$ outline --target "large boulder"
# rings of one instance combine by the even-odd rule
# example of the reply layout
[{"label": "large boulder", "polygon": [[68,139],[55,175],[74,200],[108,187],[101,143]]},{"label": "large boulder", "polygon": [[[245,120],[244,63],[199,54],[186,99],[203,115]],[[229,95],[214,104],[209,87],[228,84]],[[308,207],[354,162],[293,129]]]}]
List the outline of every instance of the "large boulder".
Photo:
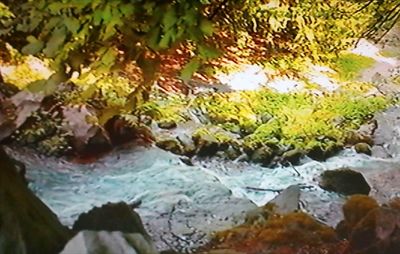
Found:
[{"label": "large boulder", "polygon": [[144,236],[145,238],[150,239],[149,235],[146,232],[142,222],[139,215],[127,204],[123,202],[117,203],[108,203],[100,207],[96,207],[86,213],[80,215],[75,223],[74,222],[73,229],[75,231],[80,231],[84,230],[99,231],[105,230],[106,231],[120,231],[124,233],[138,233]]},{"label": "large boulder", "polygon": [[319,186],[323,189],[335,192],[346,195],[363,194],[368,195],[371,189],[369,185],[362,174],[348,168],[342,168],[334,170],[328,170],[322,173],[319,180]]},{"label": "large boulder", "polygon": [[0,253],[9,254],[52,254],[60,252],[72,235],[70,231],[62,225],[55,214],[38,198],[29,190],[24,180],[18,172],[11,159],[7,155],[0,147]]},{"label": "large boulder", "polygon": [[156,254],[158,253],[154,245],[139,233],[125,234],[121,232],[91,231],[81,231],[67,244],[61,254],[97,254],[101,253],[108,254]]}]

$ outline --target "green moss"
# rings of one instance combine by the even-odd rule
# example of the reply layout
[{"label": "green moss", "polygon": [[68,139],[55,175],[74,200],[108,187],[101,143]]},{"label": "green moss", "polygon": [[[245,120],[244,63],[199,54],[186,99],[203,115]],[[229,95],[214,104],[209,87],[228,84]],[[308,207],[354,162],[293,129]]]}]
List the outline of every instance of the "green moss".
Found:
[{"label": "green moss", "polygon": [[[388,99],[380,96],[370,97],[365,97],[363,89],[351,89],[343,92],[328,93],[323,96],[312,95],[306,92],[293,94],[280,94],[269,90],[251,91],[209,95],[196,98],[192,104],[182,99],[178,100],[172,97],[160,102],[152,102],[157,109],[156,119],[180,118],[188,108],[194,108],[209,118],[212,127],[199,128],[196,132],[210,135],[220,140],[226,139],[218,136],[214,131],[209,131],[216,126],[226,131],[242,135],[239,139],[245,149],[253,150],[263,146],[298,148],[304,150],[311,150],[317,147],[323,150],[328,150],[332,147],[341,146],[346,143],[346,133],[357,128],[366,121],[376,112],[384,109],[392,102]],[[363,84],[355,83],[352,87]]]},{"label": "green moss", "polygon": [[340,80],[348,81],[352,81],[356,79],[362,70],[366,69],[374,65],[375,61],[374,59],[367,57],[351,53],[342,53],[338,58],[334,64]]}]

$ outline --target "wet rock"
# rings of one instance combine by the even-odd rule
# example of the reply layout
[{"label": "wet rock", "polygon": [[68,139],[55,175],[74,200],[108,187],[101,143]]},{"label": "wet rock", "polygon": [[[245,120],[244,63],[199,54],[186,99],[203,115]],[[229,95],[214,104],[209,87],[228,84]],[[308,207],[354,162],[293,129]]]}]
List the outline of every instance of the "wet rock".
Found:
[{"label": "wet rock", "polygon": [[48,254],[58,253],[64,246],[71,236],[71,232],[60,223],[56,215],[39,199],[30,191],[11,160],[4,151],[0,147],[0,159],[1,163],[0,170],[0,253],[11,254],[39,253]]},{"label": "wet rock", "polygon": [[369,144],[365,143],[357,143],[354,147],[354,148],[357,153],[362,153],[367,155],[371,155],[372,151],[371,153],[371,148]]},{"label": "wet rock", "polygon": [[74,222],[73,229],[75,231],[89,230],[96,231],[120,231],[124,233],[138,233],[143,235],[146,239],[150,239],[144,228],[144,227],[139,215],[127,204],[123,202],[117,203],[108,203],[100,207],[96,207],[86,213],[80,215],[75,223]]},{"label": "wet rock", "polygon": [[173,138],[168,138],[159,140],[156,142],[156,146],[164,150],[171,152],[175,154],[180,155],[185,154],[184,149],[181,144],[177,139]]},{"label": "wet rock", "polygon": [[72,239],[67,244],[61,254],[97,254],[101,253],[114,254],[125,254],[129,253],[136,254],[157,254],[158,252],[152,243],[144,238],[143,235],[137,233],[129,234],[125,234],[121,232],[91,231],[81,231]]},{"label": "wet rock", "polygon": [[362,174],[348,168],[340,168],[342,169],[330,170],[326,171],[322,173],[319,182],[319,186],[323,189],[335,192],[346,195],[363,194],[368,195],[371,189],[369,185]]},{"label": "wet rock", "polygon": [[304,151],[300,149],[294,149],[283,153],[283,154],[281,157],[281,161],[284,163],[290,163],[294,165],[295,165],[299,164],[300,160],[304,155]]},{"label": "wet rock", "polygon": [[273,158],[274,158],[274,154],[272,149],[267,146],[265,146],[255,150],[251,156],[251,161],[255,163],[259,163],[265,166],[269,165]]},{"label": "wet rock", "polygon": [[177,127],[177,123],[175,121],[169,120],[171,121],[166,121],[158,122],[157,124],[159,128],[164,129],[173,129]]}]

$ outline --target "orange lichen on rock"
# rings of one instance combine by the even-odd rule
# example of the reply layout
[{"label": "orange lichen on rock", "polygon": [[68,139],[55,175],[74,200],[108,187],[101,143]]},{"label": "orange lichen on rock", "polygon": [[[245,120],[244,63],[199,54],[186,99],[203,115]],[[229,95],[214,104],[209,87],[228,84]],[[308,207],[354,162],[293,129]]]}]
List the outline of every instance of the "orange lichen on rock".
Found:
[{"label": "orange lichen on rock", "polygon": [[380,205],[372,198],[368,196],[364,195],[352,195],[348,200],[343,206],[344,220],[338,224],[336,229],[339,236],[343,238],[348,238],[350,232],[359,221],[367,215],[367,213],[376,208]]},{"label": "orange lichen on rock", "polygon": [[217,233],[212,243],[204,253],[220,253],[221,250],[225,250],[225,253],[242,253],[251,254],[274,253],[285,253],[289,254],[300,253],[311,253],[316,254],[320,253],[337,254],[345,253],[347,244],[338,240],[335,233],[334,229],[320,223],[305,213],[292,213],[285,215],[272,215],[265,223],[257,224],[244,224],[233,229]]}]

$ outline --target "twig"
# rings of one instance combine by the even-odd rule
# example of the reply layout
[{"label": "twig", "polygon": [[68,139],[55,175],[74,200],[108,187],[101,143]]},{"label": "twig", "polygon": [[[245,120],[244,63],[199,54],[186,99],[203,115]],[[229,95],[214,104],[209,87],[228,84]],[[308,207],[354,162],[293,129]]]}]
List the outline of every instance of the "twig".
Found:
[{"label": "twig", "polygon": [[248,186],[246,186],[245,189],[255,191],[262,191],[271,192],[275,192],[279,193],[283,191],[283,189],[276,189],[260,188]]}]

